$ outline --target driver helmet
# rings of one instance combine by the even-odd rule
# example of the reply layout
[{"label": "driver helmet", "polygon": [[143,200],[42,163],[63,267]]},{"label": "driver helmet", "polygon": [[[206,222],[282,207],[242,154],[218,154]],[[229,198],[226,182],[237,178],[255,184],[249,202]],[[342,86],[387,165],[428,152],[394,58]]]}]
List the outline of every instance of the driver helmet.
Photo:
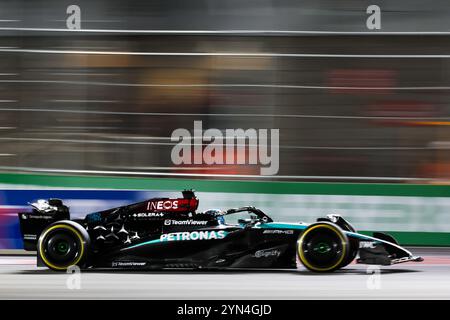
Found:
[{"label": "driver helmet", "polygon": [[219,216],[223,215],[224,212],[222,210],[218,209],[209,209],[203,212],[203,214],[205,214],[215,216]]},{"label": "driver helmet", "polygon": [[223,218],[224,211],[219,209],[209,209],[205,211],[204,210],[203,214],[210,215],[216,218],[219,224],[224,224],[224,216]]}]

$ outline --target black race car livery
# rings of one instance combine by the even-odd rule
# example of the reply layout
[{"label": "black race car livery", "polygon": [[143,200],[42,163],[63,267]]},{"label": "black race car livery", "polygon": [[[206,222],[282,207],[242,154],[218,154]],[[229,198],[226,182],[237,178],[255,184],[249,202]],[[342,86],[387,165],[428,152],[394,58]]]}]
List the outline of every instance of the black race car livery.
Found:
[{"label": "black race car livery", "polygon": [[[332,214],[320,218],[313,224],[275,222],[261,210],[250,206],[225,210],[215,209],[197,212],[199,201],[192,190],[184,190],[180,199],[156,198],[99,212],[87,214],[83,219],[70,219],[69,208],[59,199],[40,200],[32,204],[32,211],[18,213],[25,250],[37,251],[37,264],[56,270],[65,270],[74,265],[84,268],[151,269],[183,268],[204,269],[245,268],[296,268],[298,260],[309,270],[317,272],[328,272],[345,267],[356,259],[356,263],[386,265],[410,261],[423,261],[420,257],[413,256],[409,251],[399,246],[395,239],[388,234],[377,232],[370,236],[357,233],[353,226],[341,216]],[[231,218],[240,218],[235,221]]]}]

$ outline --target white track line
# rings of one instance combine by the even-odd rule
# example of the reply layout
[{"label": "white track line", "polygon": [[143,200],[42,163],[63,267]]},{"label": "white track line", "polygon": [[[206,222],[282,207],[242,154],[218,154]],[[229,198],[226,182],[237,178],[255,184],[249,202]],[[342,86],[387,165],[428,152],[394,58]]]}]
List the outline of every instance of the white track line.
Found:
[{"label": "white track line", "polygon": [[224,174],[175,173],[142,172],[124,171],[113,171],[91,170],[79,170],[61,169],[43,168],[21,167],[16,167],[0,166],[0,170],[8,170],[34,172],[55,173],[84,174],[117,175],[144,176],[193,177],[204,177],[227,178],[245,178],[268,179],[295,179],[318,180],[356,180],[403,181],[407,180],[414,181],[439,181],[439,179],[429,178],[417,178],[395,177],[367,177],[345,176],[299,176],[277,175],[272,176],[252,175]]},{"label": "white track line", "polygon": [[[412,91],[423,90],[450,90],[450,86],[417,86],[395,87],[371,87],[327,86],[295,85],[284,85],[262,84],[157,84],[135,83],[119,83],[95,81],[82,81],[60,80],[25,80],[22,79],[18,80],[0,80],[0,83],[36,83],[59,84],[84,85],[111,86],[138,87],[153,87],[176,88],[259,88],[263,89],[268,88],[293,89],[330,90],[353,90],[358,91],[373,90],[377,91],[390,90]],[[93,74],[84,74],[88,76]]]},{"label": "white track line", "polygon": [[[317,30],[262,30],[240,29],[216,30],[173,30],[151,29],[132,29],[128,30],[124,29],[77,29],[57,28],[7,27],[1,27],[0,31],[16,31],[39,32],[52,32],[75,33],[119,33],[124,34],[133,33],[137,34],[188,35],[272,35],[333,35],[370,35],[374,36],[381,35],[405,35],[409,36],[438,35],[450,35],[450,31],[339,31]],[[19,20],[7,20],[10,21],[21,21]]]},{"label": "white track line", "polygon": [[439,59],[445,59],[450,58],[450,54],[338,54],[308,53],[286,53],[252,52],[145,52],[123,51],[106,51],[84,50],[61,50],[39,49],[15,49],[1,48],[0,52],[7,53],[25,53],[48,54],[69,54],[92,55],[120,55],[143,56],[165,56],[188,57],[218,56],[231,57],[244,57],[265,58],[269,57],[288,58],[351,58],[370,59],[374,58],[378,59],[382,58],[387,59],[430,59],[434,58]]},{"label": "white track line", "polygon": [[[346,119],[369,120],[437,120],[441,121],[446,120],[450,120],[450,117],[389,117],[367,116],[345,116],[323,115],[291,114],[256,114],[236,113],[232,114],[220,113],[175,113],[153,112],[136,112],[114,111],[90,110],[45,109],[31,108],[0,108],[0,111],[27,112],[39,112],[62,113],[89,114],[102,115],[121,115],[144,116],[154,116],[199,117],[209,116],[210,117],[250,117],[289,118],[306,118],[329,119]],[[109,101],[112,102],[119,102],[117,101]]]}]

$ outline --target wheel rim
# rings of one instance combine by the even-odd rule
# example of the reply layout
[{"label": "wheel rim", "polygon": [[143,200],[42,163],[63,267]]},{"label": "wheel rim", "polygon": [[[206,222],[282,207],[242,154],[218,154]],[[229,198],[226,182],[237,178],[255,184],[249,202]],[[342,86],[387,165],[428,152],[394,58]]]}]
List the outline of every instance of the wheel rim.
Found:
[{"label": "wheel rim", "polygon": [[54,269],[62,270],[67,268],[72,265],[76,265],[81,260],[84,250],[84,244],[81,237],[75,229],[69,226],[62,225],[60,226],[55,226],[47,230],[44,235],[40,244],[40,248],[41,256],[46,265]]},{"label": "wheel rim", "polygon": [[77,240],[70,231],[65,231],[54,232],[48,235],[47,240],[45,246],[45,254],[49,261],[55,264],[66,264],[70,262],[75,260],[79,253],[79,245]]},{"label": "wheel rim", "polygon": [[344,240],[338,232],[333,227],[324,226],[321,228],[317,227],[316,229],[307,230],[301,239],[299,248],[300,258],[305,265],[309,268],[316,271],[328,271],[333,269],[340,265],[345,255],[345,247]]},{"label": "wheel rim", "polygon": [[319,243],[313,247],[313,250],[321,254],[324,254],[330,252],[332,249],[329,243],[319,242],[321,243]]}]

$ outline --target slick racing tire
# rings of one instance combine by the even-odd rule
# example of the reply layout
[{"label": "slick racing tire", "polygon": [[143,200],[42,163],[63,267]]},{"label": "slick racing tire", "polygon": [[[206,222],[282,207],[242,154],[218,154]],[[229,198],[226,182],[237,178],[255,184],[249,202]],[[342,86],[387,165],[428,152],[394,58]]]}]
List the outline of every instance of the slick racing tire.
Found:
[{"label": "slick racing tire", "polygon": [[339,268],[343,268],[350,264],[356,257],[359,249],[359,240],[355,239],[349,239],[349,253],[346,258],[343,261],[339,267]]},{"label": "slick racing tire", "polygon": [[49,225],[40,235],[37,248],[38,252],[38,256],[41,260],[48,268],[59,271],[64,271],[73,266],[82,266],[85,261],[88,254],[90,243],[89,235],[83,226],[75,222],[67,220],[62,220]]},{"label": "slick racing tire", "polygon": [[297,251],[299,259],[304,266],[308,269],[315,272],[330,272],[340,268],[347,260],[350,249],[350,245],[347,237],[340,227],[332,223],[326,222],[319,222],[310,225],[300,235],[297,242]]}]

